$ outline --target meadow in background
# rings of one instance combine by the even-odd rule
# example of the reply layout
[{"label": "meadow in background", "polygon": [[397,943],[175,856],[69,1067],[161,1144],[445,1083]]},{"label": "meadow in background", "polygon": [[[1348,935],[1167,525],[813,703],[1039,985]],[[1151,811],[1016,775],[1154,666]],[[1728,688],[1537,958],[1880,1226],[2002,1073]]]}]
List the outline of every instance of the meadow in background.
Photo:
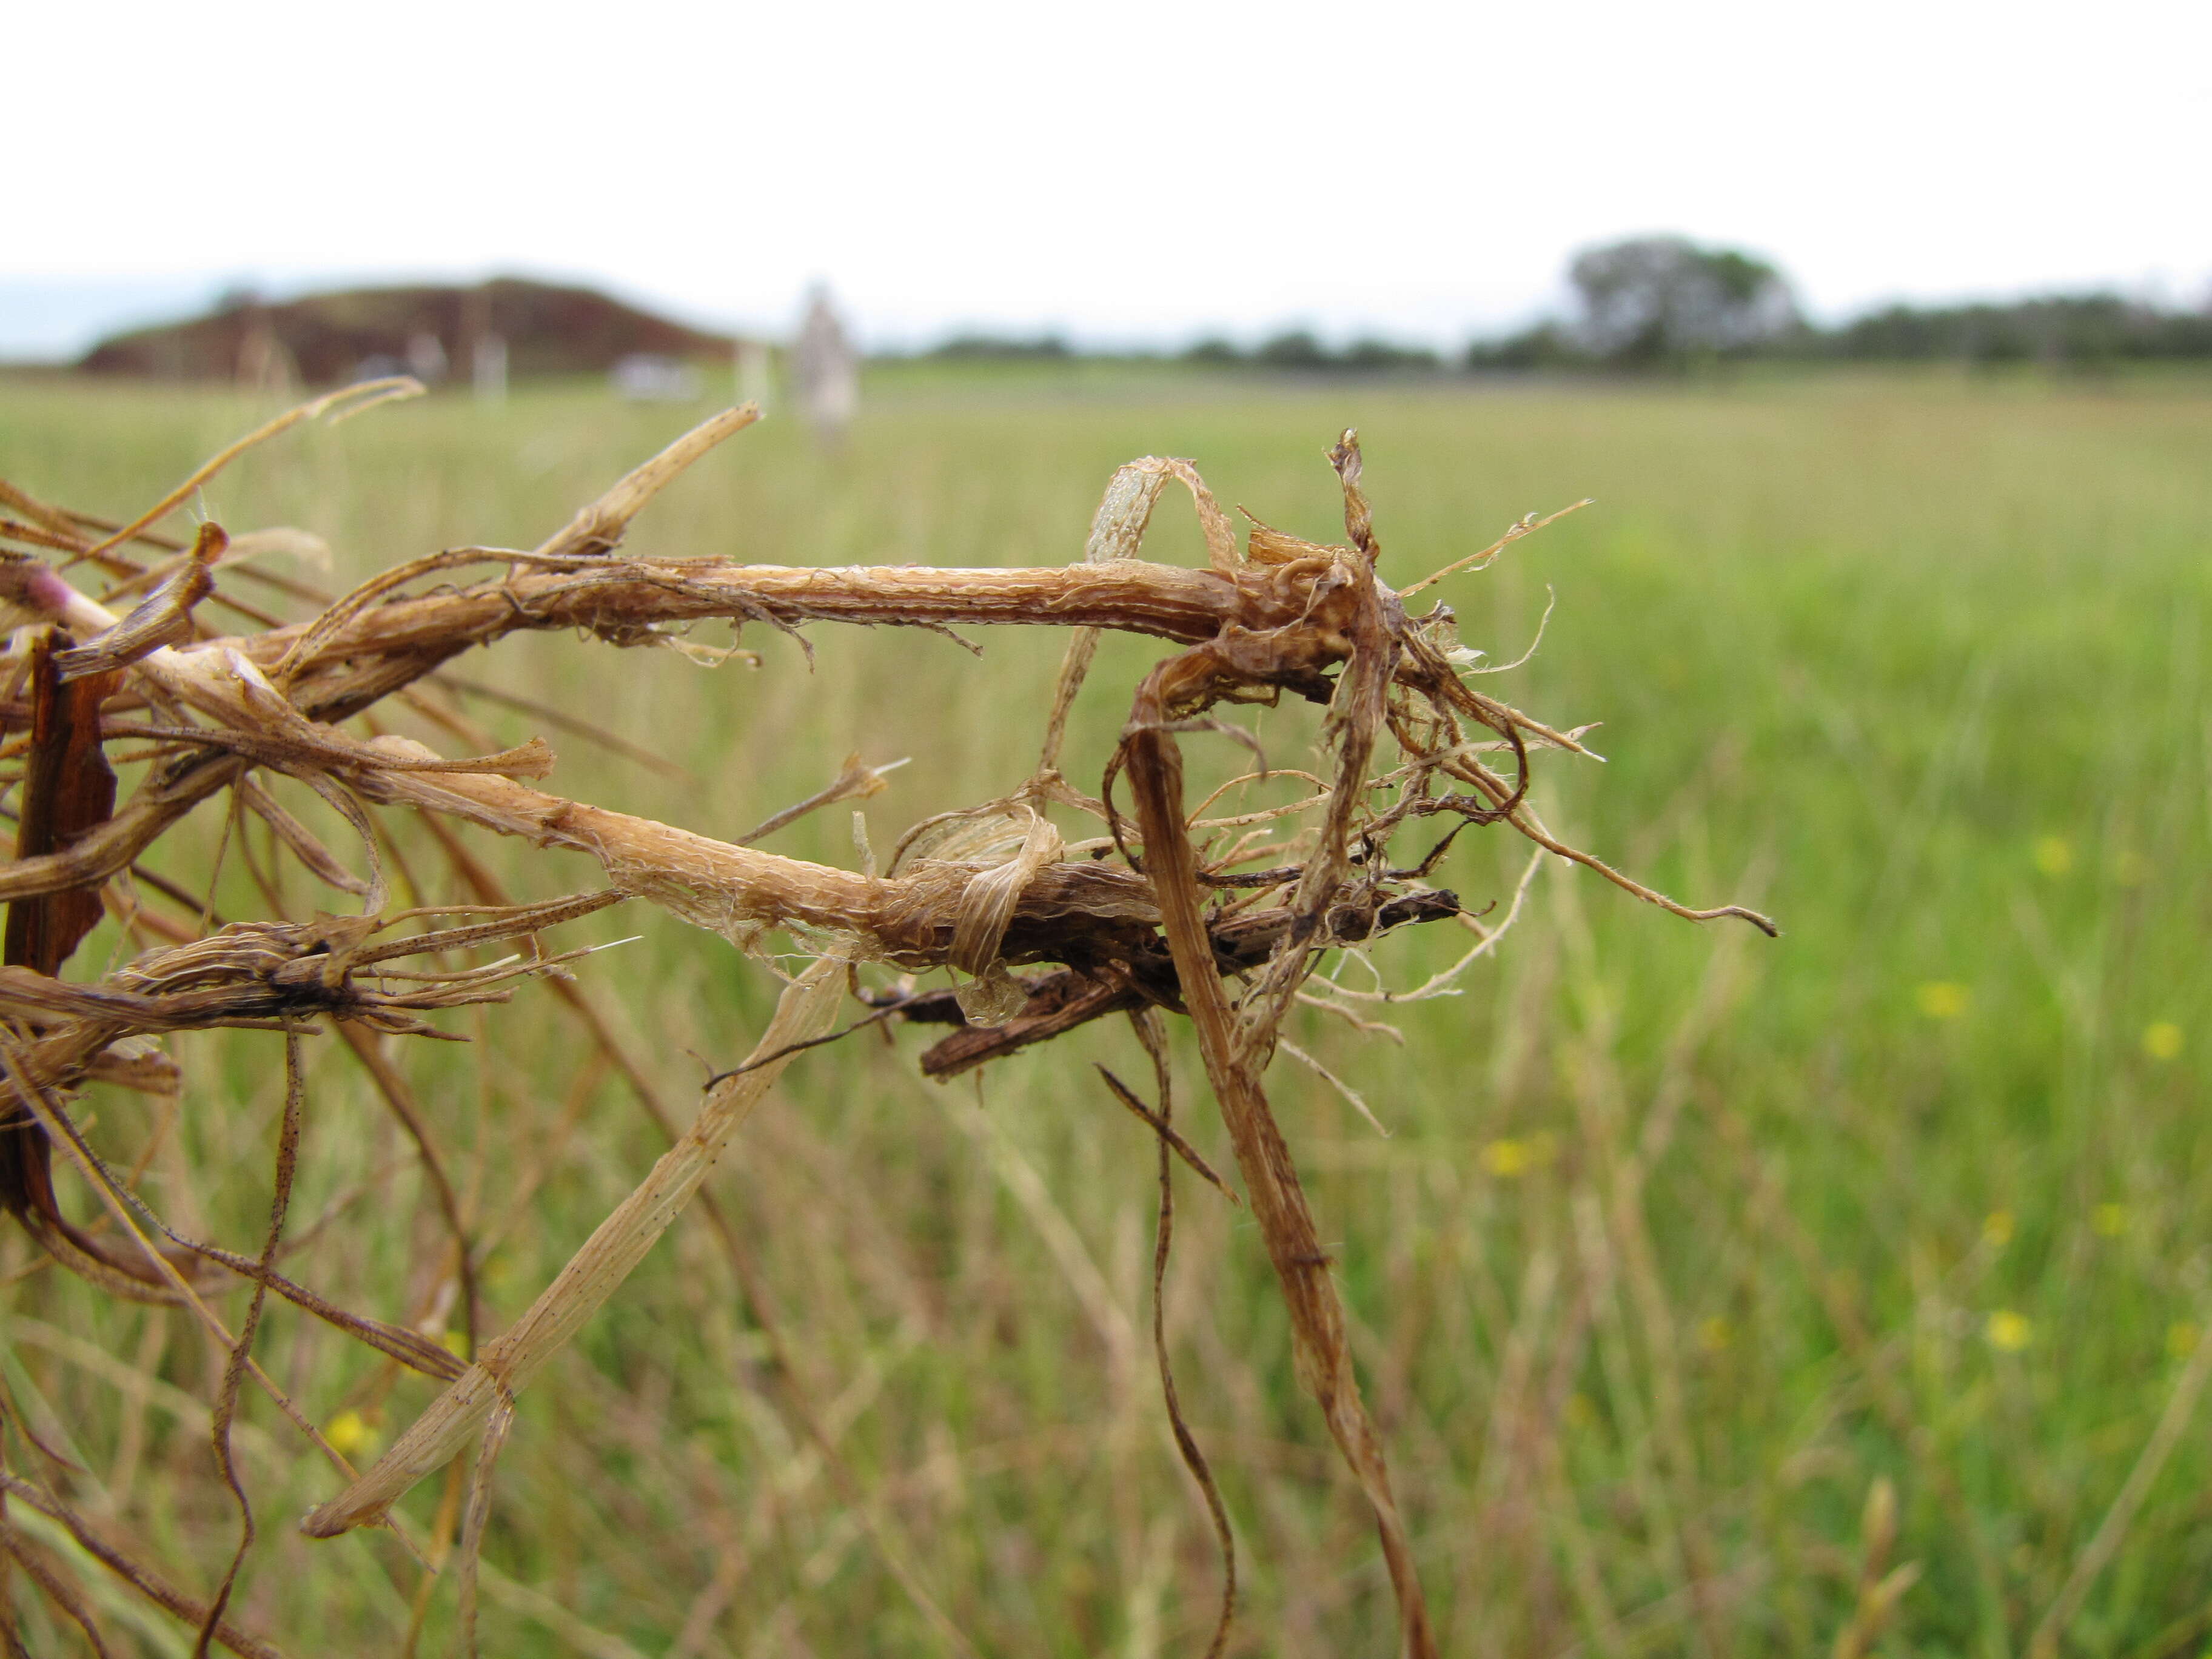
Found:
[{"label": "meadow in background", "polygon": [[[1540,875],[1520,925],[1457,998],[1385,1010],[1403,1045],[1310,1015],[1295,1035],[1395,1131],[1382,1139],[1320,1081],[1279,1060],[1276,1099],[1330,1242],[1447,1651],[1485,1654],[2025,1650],[2178,1656],[2212,1634],[2212,1465],[2194,1406],[2212,1362],[2212,1280],[2197,1104],[2207,1030],[2205,620],[2212,392],[2203,381],[1865,377],[1650,388],[1290,390],[1118,370],[1073,387],[1027,366],[886,370],[842,453],[817,454],[787,420],[741,434],[649,509],[633,547],[782,562],[1057,563],[1074,558],[1110,469],[1143,453],[1193,456],[1221,499],[1316,541],[1339,533],[1328,442],[1359,427],[1388,580],[1401,585],[1486,544],[1510,520],[1592,495],[1599,503],[1443,588],[1468,643],[1510,661],[1559,595],[1542,650],[1492,690],[1591,737],[1606,765],[1541,756],[1536,799],[1556,829],[1685,901],[1759,904],[1787,936],[1681,923],[1564,867]],[[921,1034],[865,1035],[800,1062],[738,1139],[714,1186],[754,1259],[750,1296],[694,1213],[522,1401],[486,1546],[492,1651],[752,1655],[942,1651],[913,1583],[984,1653],[1188,1651],[1211,1625],[1216,1565],[1149,1372],[1152,1146],[1090,1069],[1133,1063],[1127,1035],[1103,1025],[944,1088],[915,1075]],[[1063,641],[1042,631],[980,635],[981,662],[933,635],[818,629],[814,659],[755,629],[761,669],[518,636],[453,668],[607,726],[686,769],[678,781],[487,702],[471,710],[502,741],[551,738],[562,791],[726,836],[823,786],[845,754],[916,760],[866,805],[873,842],[1024,776]],[[1379,1651],[1392,1625],[1370,1527],[1299,1393],[1265,1257],[1243,1217],[1187,1185],[1167,1303],[1185,1410],[1222,1480],[1243,1547],[1240,1652]],[[589,392],[524,391],[501,409],[440,398],[280,440],[218,481],[206,507],[232,531],[293,523],[330,541],[332,586],[441,545],[531,545],[690,419]],[[180,1318],[112,1303],[46,1267],[12,1233],[0,1245],[0,1364],[86,1509],[195,1586],[217,1577],[234,1534],[204,1432],[216,1359]],[[649,1121],[549,992],[526,986],[511,1006],[447,1021],[477,1045],[395,1048],[431,1114],[480,1240],[494,1329],[522,1307],[660,1149]],[[346,1304],[407,1317],[442,1276],[442,1227],[410,1149],[339,1043],[316,1039],[290,1270]],[[293,1652],[403,1651],[422,1587],[388,1537],[309,1544],[286,1524],[330,1487],[265,1401],[249,1401],[239,1440],[264,1530],[240,1615]],[[18,382],[0,400],[0,471],[50,500],[128,515],[261,412],[228,395]],[[570,931],[632,942],[577,969],[674,1115],[764,1023],[772,983],[720,940],[632,905]],[[258,1237],[282,1076],[270,1037],[198,1032],[179,1042],[188,1104],[146,1176],[154,1205],[197,1236]],[[429,1390],[285,1309],[271,1309],[259,1353],[281,1385],[362,1451],[421,1409]],[[1093,784],[1154,643],[1107,640],[1064,764]],[[1525,845],[1472,830],[1438,874],[1472,908],[1510,894]],[[597,884],[590,866],[470,837],[520,897]],[[1458,945],[1410,929],[1374,953],[1389,984],[1416,984]],[[774,849],[851,864],[847,815],[832,810],[784,832]],[[1221,1143],[1193,1054],[1177,1046],[1183,1127],[1211,1157]],[[1301,764],[1316,717],[1290,708],[1252,718],[1278,764]],[[119,1146],[148,1139],[145,1100],[94,1091]],[[1150,553],[1196,562],[1197,533],[1164,504]],[[210,856],[218,812],[156,857]],[[429,1602],[422,1650],[441,1650],[448,1608]],[[72,971],[94,972],[116,947],[103,928]],[[259,911],[234,867],[218,905]]]}]

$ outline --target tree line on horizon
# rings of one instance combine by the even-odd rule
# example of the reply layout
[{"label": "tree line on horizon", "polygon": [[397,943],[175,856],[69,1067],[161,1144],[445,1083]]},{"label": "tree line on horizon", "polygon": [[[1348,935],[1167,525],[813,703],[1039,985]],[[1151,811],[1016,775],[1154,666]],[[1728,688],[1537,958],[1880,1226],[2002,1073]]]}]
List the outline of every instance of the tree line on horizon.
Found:
[{"label": "tree line on horizon", "polygon": [[[2106,289],[1933,307],[1894,302],[1828,327],[1806,319],[1786,276],[1771,263],[1741,250],[1702,246],[1680,236],[1645,236],[1591,248],[1576,256],[1567,271],[1573,311],[1509,334],[1477,339],[1456,356],[1370,337],[1332,348],[1309,329],[1290,329],[1248,348],[1220,337],[1203,339],[1172,356],[1194,366],[1313,374],[1541,371],[1681,372],[1741,362],[1948,362],[1993,367],[2020,363],[2091,369],[2135,362],[2212,360],[2212,300],[2198,309],[2166,307]],[[923,355],[944,360],[1041,362],[1091,356],[1156,356],[1163,354],[1083,352],[1054,333],[1027,337],[958,334]]]}]

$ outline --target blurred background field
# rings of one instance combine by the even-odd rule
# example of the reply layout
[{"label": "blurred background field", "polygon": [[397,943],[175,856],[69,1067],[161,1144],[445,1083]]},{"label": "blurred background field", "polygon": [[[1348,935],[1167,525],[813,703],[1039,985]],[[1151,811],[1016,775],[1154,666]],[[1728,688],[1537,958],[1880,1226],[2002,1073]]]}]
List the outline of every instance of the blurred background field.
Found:
[{"label": "blurred background field", "polygon": [[[1143,453],[1192,456],[1222,500],[1316,541],[1339,536],[1328,444],[1358,426],[1389,579],[1402,584],[1486,545],[1513,519],[1592,495],[1599,502],[1444,587],[1468,643],[1510,661],[1558,596],[1541,651],[1490,688],[1557,725],[1596,720],[1604,766],[1544,757],[1535,797],[1554,828],[1681,899],[1769,909],[1786,937],[1678,922],[1579,872],[1544,870],[1518,927],[1455,997],[1385,1010],[1403,1045],[1307,1013],[1297,1040],[1370,1103],[1389,1139],[1286,1059],[1273,1078],[1357,1322],[1356,1344],[1453,1654],[2020,1653],[2045,1628],[2066,1653],[2181,1656],[2212,1640],[2212,1462],[2195,1395],[2212,1363],[2212,1148],[2198,1106],[2212,1028],[2205,939],[2212,385],[2200,377],[1846,376],[1584,386],[1253,386],[1198,373],[933,365],[880,370],[842,451],[775,419],[732,441],[649,510],[634,547],[785,563],[1068,562],[1112,466]],[[1143,1070],[1126,1031],[1098,1026],[945,1088],[918,1079],[919,1034],[862,1035],[801,1062],[738,1140],[714,1187],[753,1265],[754,1296],[695,1212],[523,1401],[487,1544],[489,1651],[764,1655],[943,1652],[916,1587],[983,1653],[1152,1654],[1202,1646],[1216,1591],[1211,1534],[1172,1451],[1149,1357],[1152,1149],[1091,1069]],[[1030,769],[1060,638],[981,634],[980,662],[939,636],[817,629],[811,669],[789,640],[749,632],[760,668],[518,637],[453,668],[599,723],[684,769],[679,781],[487,701],[470,712],[501,740],[552,738],[559,791],[729,836],[826,783],[844,755],[914,759],[866,809],[878,849],[924,815],[1000,793]],[[1385,1650],[1389,1595],[1364,1514],[1298,1391],[1264,1253],[1241,1215],[1186,1182],[1167,1315],[1185,1409],[1231,1502],[1247,1596],[1237,1652],[1320,1656]],[[331,544],[330,586],[444,545],[532,545],[690,416],[582,388],[416,402],[267,446],[210,488],[205,510],[234,531],[295,524]],[[191,1585],[216,1578],[234,1534],[204,1432],[216,1359],[181,1318],[115,1304],[42,1264],[13,1232],[0,1245],[7,1377],[83,1508]],[[529,986],[507,1007],[446,1021],[478,1042],[393,1048],[424,1102],[479,1239],[492,1329],[518,1313],[660,1150],[653,1127],[560,1002]],[[441,1223],[409,1145],[337,1042],[315,1041],[292,1274],[383,1317],[456,1323]],[[126,517],[265,410],[232,394],[20,380],[0,387],[0,471],[47,500]],[[405,1651],[421,1575],[388,1536],[310,1545],[289,1527],[331,1480],[261,1399],[240,1436],[264,1536],[241,1598],[245,1620],[293,1653]],[[248,1249],[264,1224],[280,1074],[274,1038],[192,1033],[185,1112],[162,1134],[143,1098],[95,1091],[96,1139],[119,1151],[159,1140],[143,1190],[178,1226]],[[763,1023],[774,982],[718,939],[631,905],[568,929],[574,940],[641,936],[577,969],[668,1112],[688,1116],[705,1060],[729,1065]],[[259,1347],[272,1376],[364,1457],[429,1395],[281,1306]],[[1153,644],[1107,641],[1066,765],[1093,785]],[[1440,874],[1472,908],[1510,895],[1526,848],[1494,829],[1467,835]],[[595,869],[475,837],[471,849],[528,897],[598,883]],[[1429,928],[1373,953],[1385,983],[1415,985],[1464,940]],[[775,849],[850,864],[848,813],[834,808],[781,834]],[[1291,708],[1249,718],[1279,765],[1304,764],[1317,717]],[[1194,1055],[1178,1048],[1181,1122],[1226,1161]],[[188,884],[207,867],[222,823],[214,810],[155,859]],[[426,901],[459,897],[414,826],[398,827]],[[1194,562],[1198,537],[1169,502],[1149,550]],[[117,1618],[121,1639],[182,1653],[187,1639]],[[235,852],[217,904],[258,913]],[[421,1649],[443,1650],[451,1608],[429,1600]],[[70,970],[92,974],[120,947],[103,927]],[[442,1496],[431,1482],[407,1506],[428,1534]],[[1189,740],[1224,777],[1237,752]]]}]

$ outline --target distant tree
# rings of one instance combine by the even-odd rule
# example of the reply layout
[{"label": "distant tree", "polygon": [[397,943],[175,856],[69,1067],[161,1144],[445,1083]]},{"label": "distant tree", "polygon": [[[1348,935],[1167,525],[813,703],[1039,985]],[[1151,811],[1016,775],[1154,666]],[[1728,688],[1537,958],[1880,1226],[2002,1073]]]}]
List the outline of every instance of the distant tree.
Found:
[{"label": "distant tree", "polygon": [[2116,294],[2096,292],[1929,308],[1895,305],[1862,316],[1826,337],[1828,355],[1859,361],[1946,360],[1993,366],[2019,362],[2090,368],[2131,360],[2199,358],[2212,355],[2212,313],[2164,311]]},{"label": "distant tree", "polygon": [[1194,343],[1181,354],[1182,361],[1194,364],[1212,367],[1224,367],[1240,364],[1245,361],[1244,354],[1230,340],[1218,337],[1210,337]]},{"label": "distant tree", "polygon": [[1467,369],[1476,372],[1515,371],[1559,368],[1587,364],[1588,356],[1557,323],[1543,322],[1509,336],[1478,339],[1468,346],[1462,363]]},{"label": "distant tree", "polygon": [[1300,330],[1285,332],[1262,343],[1253,354],[1253,362],[1263,367],[1278,369],[1304,371],[1325,370],[1335,366],[1334,360],[1311,331]]},{"label": "distant tree", "polygon": [[1674,365],[1771,346],[1802,327],[1789,283],[1774,266],[1750,254],[1730,249],[1704,248],[1681,237],[1659,236],[1629,240],[1586,251],[1575,258],[1569,273],[1582,307],[1577,331],[1589,351],[1615,366],[1640,368]]},{"label": "distant tree", "polygon": [[2106,290],[1926,307],[1893,302],[1828,329],[1800,319],[1785,282],[1771,265],[1737,252],[1699,248],[1678,238],[1650,238],[1590,250],[1575,260],[1571,275],[1582,302],[1580,317],[1572,322],[1540,321],[1514,334],[1476,339],[1460,361],[1474,372],[1675,366],[1717,357],[1889,362],[1954,362],[1992,368],[2034,364],[2064,369],[2100,370],[2129,363],[2212,360],[2212,295],[2196,308],[2174,308]]},{"label": "distant tree", "polygon": [[1344,373],[1371,374],[1432,371],[1440,366],[1434,351],[1370,337],[1358,339],[1340,351],[1333,351],[1309,331],[1300,330],[1283,333],[1260,344],[1247,360],[1261,368],[1299,373]]},{"label": "distant tree", "polygon": [[962,333],[948,339],[929,354],[939,358],[1013,361],[1060,361],[1075,355],[1065,337],[1048,333],[1031,337],[1014,337],[977,333]]},{"label": "distant tree", "polygon": [[1372,374],[1408,371],[1431,371],[1440,366],[1437,353],[1427,349],[1407,346],[1374,338],[1362,338],[1347,346],[1337,362],[1342,368],[1353,372]]}]

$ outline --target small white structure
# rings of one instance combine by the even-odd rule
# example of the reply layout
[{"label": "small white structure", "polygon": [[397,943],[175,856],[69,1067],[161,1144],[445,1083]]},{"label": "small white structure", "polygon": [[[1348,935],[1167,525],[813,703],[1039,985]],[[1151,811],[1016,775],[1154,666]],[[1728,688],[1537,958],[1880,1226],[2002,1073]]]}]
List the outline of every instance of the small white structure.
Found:
[{"label": "small white structure", "polygon": [[801,326],[789,352],[790,386],[801,414],[823,444],[833,447],[841,442],[857,410],[859,390],[859,357],[845,327],[831,303],[826,286],[818,285],[811,291]]},{"label": "small white structure", "polygon": [[635,401],[693,401],[702,394],[702,380],[696,369],[680,360],[656,354],[634,353],[617,360],[611,373],[611,382],[622,397]]},{"label": "small white structure", "polygon": [[474,397],[479,403],[502,404],[508,391],[508,349],[505,337],[493,327],[494,284],[485,282],[462,295],[460,325],[454,355],[466,359]]},{"label": "small white structure", "polygon": [[503,336],[487,334],[477,337],[472,350],[472,386],[477,401],[503,404],[507,393],[508,369],[508,351]]},{"label": "small white structure", "polygon": [[406,347],[406,357],[410,371],[415,378],[428,386],[444,380],[449,368],[448,354],[438,335],[427,330],[411,335]]}]

